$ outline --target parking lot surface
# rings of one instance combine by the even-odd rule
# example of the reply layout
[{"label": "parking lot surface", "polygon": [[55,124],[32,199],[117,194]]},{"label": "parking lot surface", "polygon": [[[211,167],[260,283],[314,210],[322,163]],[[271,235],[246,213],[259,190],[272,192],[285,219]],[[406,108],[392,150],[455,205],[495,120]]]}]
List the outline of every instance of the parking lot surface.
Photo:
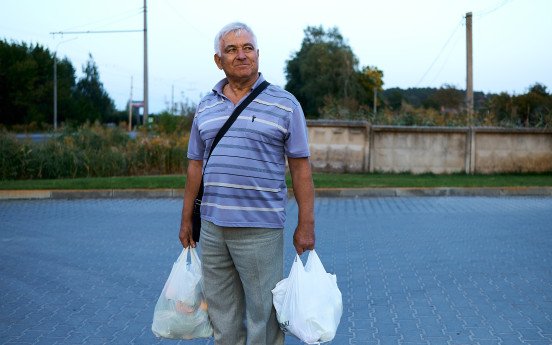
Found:
[{"label": "parking lot surface", "polygon": [[[327,271],[335,273],[343,297],[344,309],[338,332],[331,344],[373,344],[436,345],[451,344],[508,345],[513,344],[552,345],[552,197],[384,197],[379,198],[317,198],[316,203],[317,252]],[[212,339],[175,341],[156,339],[151,331],[153,309],[173,263],[182,250],[177,237],[182,200],[175,198],[156,199],[14,200],[0,202],[0,344],[213,344]],[[291,199],[287,208],[285,251],[285,275],[289,272],[294,255],[291,237],[297,213],[296,203]],[[300,344],[297,339],[287,335],[285,344]]]}]

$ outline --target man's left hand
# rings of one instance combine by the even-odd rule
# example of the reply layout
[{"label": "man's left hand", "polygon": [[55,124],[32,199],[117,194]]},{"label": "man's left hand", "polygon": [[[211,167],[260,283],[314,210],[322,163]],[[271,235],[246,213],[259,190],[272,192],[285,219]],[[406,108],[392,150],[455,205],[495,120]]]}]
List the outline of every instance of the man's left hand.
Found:
[{"label": "man's left hand", "polygon": [[308,250],[313,250],[315,246],[315,240],[314,223],[309,224],[299,224],[295,230],[293,238],[293,243],[296,250],[299,255]]}]

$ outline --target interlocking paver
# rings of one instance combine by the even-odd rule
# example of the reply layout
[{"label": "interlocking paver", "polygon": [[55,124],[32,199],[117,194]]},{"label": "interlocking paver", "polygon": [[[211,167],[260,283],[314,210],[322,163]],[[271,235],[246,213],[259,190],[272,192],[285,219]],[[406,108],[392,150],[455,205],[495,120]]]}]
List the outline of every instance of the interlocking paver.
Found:
[{"label": "interlocking paver", "polygon": [[[377,198],[318,198],[316,202],[317,236],[317,251],[327,270],[336,273],[344,303],[343,316],[333,344],[464,345],[552,344],[552,197],[381,197]],[[81,200],[26,200],[0,201],[0,344],[212,344],[212,340],[170,341],[155,339],[150,329],[153,309],[173,262],[181,250],[177,235],[181,205],[180,199],[87,199]],[[296,204],[290,200],[285,238],[285,271],[289,272],[294,254],[292,243],[292,225],[297,213]],[[301,344],[296,338],[286,337],[286,345]]]}]

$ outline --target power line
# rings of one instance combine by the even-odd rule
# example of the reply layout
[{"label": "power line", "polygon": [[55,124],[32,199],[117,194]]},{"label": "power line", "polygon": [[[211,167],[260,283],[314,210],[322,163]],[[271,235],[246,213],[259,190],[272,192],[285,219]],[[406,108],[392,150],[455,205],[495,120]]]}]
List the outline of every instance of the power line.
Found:
[{"label": "power line", "polygon": [[[92,22],[75,26],[68,28],[67,27],[64,31],[74,30],[78,28],[82,28],[88,26],[94,25],[95,26],[98,24],[103,23],[103,25],[106,25],[116,23],[129,18],[133,17],[142,13],[141,7],[139,12],[137,12],[137,9],[128,10],[112,16]],[[122,18],[119,17],[124,16],[122,15],[127,15],[126,17]],[[108,22],[108,21],[112,19],[114,19],[115,20]],[[121,19],[115,19],[116,18],[120,18]]]},{"label": "power line", "polygon": [[99,34],[120,33],[141,32],[145,31],[142,29],[138,29],[134,30],[104,30],[94,31],[90,30],[86,31],[68,31],[50,32],[50,34],[54,35],[58,34],[64,36],[62,35],[77,34]]},{"label": "power line", "polygon": [[438,78],[449,60],[460,39],[462,36],[461,35],[457,35],[457,37],[444,60],[444,61],[441,66],[441,67],[430,83],[431,85]]},{"label": "power line", "polygon": [[72,31],[67,31],[51,32],[50,34],[54,35],[59,34],[59,35],[82,34],[104,34],[121,33],[125,33],[142,32],[144,37],[144,88],[143,107],[144,111],[143,116],[144,125],[148,123],[148,67],[147,40],[147,0],[142,0],[144,1],[143,12],[143,29],[133,30],[106,30]]},{"label": "power line", "polygon": [[502,0],[502,2],[493,8],[475,14],[479,17],[483,17],[492,13],[498,10],[513,0]]},{"label": "power line", "polygon": [[200,34],[205,37],[210,37],[189,22],[191,21],[189,21],[176,7],[167,0],[165,0],[164,3],[172,9],[170,12],[181,19],[193,29]]},{"label": "power line", "polygon": [[456,33],[459,27],[461,26],[463,19],[459,21],[459,22],[455,27],[452,33],[447,40],[436,57],[422,76],[416,86],[419,86],[429,72],[433,67],[441,55],[452,38]]}]

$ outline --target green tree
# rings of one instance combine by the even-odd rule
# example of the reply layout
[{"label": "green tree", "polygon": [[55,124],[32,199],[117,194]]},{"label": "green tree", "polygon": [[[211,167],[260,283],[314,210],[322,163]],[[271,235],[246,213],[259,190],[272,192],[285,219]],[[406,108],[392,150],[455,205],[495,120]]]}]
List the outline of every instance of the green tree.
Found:
[{"label": "green tree", "polygon": [[521,126],[526,127],[552,127],[552,94],[548,93],[546,86],[536,83],[529,87],[527,93],[512,96],[505,92],[495,95],[489,96],[486,105],[487,112],[496,118],[497,125],[510,127],[514,126],[517,127]]},{"label": "green tree", "polygon": [[405,102],[403,94],[398,88],[394,88],[386,91],[389,91],[387,92],[384,91],[385,102],[386,106],[390,108],[393,111],[397,111],[402,108],[403,102]]},{"label": "green tree", "polygon": [[464,91],[457,89],[454,85],[445,84],[434,92],[423,104],[427,108],[432,108],[439,111],[444,112],[452,112],[459,113],[462,107],[464,100],[465,95]]},{"label": "green tree", "polygon": [[[58,125],[64,123],[74,113],[78,110],[74,96],[76,85],[75,78],[76,80],[75,70],[71,62],[66,58],[57,61],[57,99]],[[53,123],[53,113],[49,118],[48,123]]]},{"label": "green tree", "polygon": [[[383,89],[382,87],[384,83],[383,80],[383,71],[374,66],[365,66],[358,75],[359,82],[367,96],[366,102],[370,104],[372,108],[376,109],[378,105],[378,101],[381,97],[381,92]],[[376,103],[374,106],[374,101]]]},{"label": "green tree", "polygon": [[[0,122],[8,126],[27,124],[34,122],[38,124],[45,123],[51,124],[53,120],[53,55],[46,49],[39,45],[29,45],[22,43],[0,41]],[[64,115],[71,110],[71,94],[74,86],[75,72],[71,64],[66,58],[58,63],[58,113]]]},{"label": "green tree", "polygon": [[515,118],[514,106],[512,98],[509,94],[505,92],[501,92],[500,94],[492,95],[488,100],[486,105],[488,110],[489,114],[493,115],[500,126],[510,127],[518,125],[519,123],[518,119]]},{"label": "green tree", "polygon": [[321,27],[309,27],[304,30],[305,36],[300,50],[294,54],[291,59],[287,61],[285,70],[287,82],[284,88],[294,94],[301,103],[307,117],[319,117],[321,108],[329,100],[333,101],[337,100],[364,99],[363,89],[359,83],[357,76],[358,70],[358,60],[339,32],[337,28],[333,28],[326,31]]},{"label": "green tree", "polygon": [[84,76],[77,82],[74,94],[77,108],[68,121],[79,123],[100,121],[104,122],[108,119],[113,117],[115,110],[114,102],[105,91],[99,75],[98,69],[93,59],[92,55],[89,55],[89,59],[83,69]]},{"label": "green tree", "polygon": [[530,87],[527,93],[522,95],[516,96],[513,99],[520,121],[524,127],[534,127],[543,125],[543,119],[548,118],[552,110],[552,96],[548,94],[546,86],[539,83],[537,83]]},{"label": "green tree", "polygon": [[24,123],[29,120],[28,113],[32,111],[29,95],[33,92],[36,81],[36,63],[32,58],[30,53],[31,47],[24,44],[20,45],[0,40],[0,115],[2,123],[9,126]]}]

